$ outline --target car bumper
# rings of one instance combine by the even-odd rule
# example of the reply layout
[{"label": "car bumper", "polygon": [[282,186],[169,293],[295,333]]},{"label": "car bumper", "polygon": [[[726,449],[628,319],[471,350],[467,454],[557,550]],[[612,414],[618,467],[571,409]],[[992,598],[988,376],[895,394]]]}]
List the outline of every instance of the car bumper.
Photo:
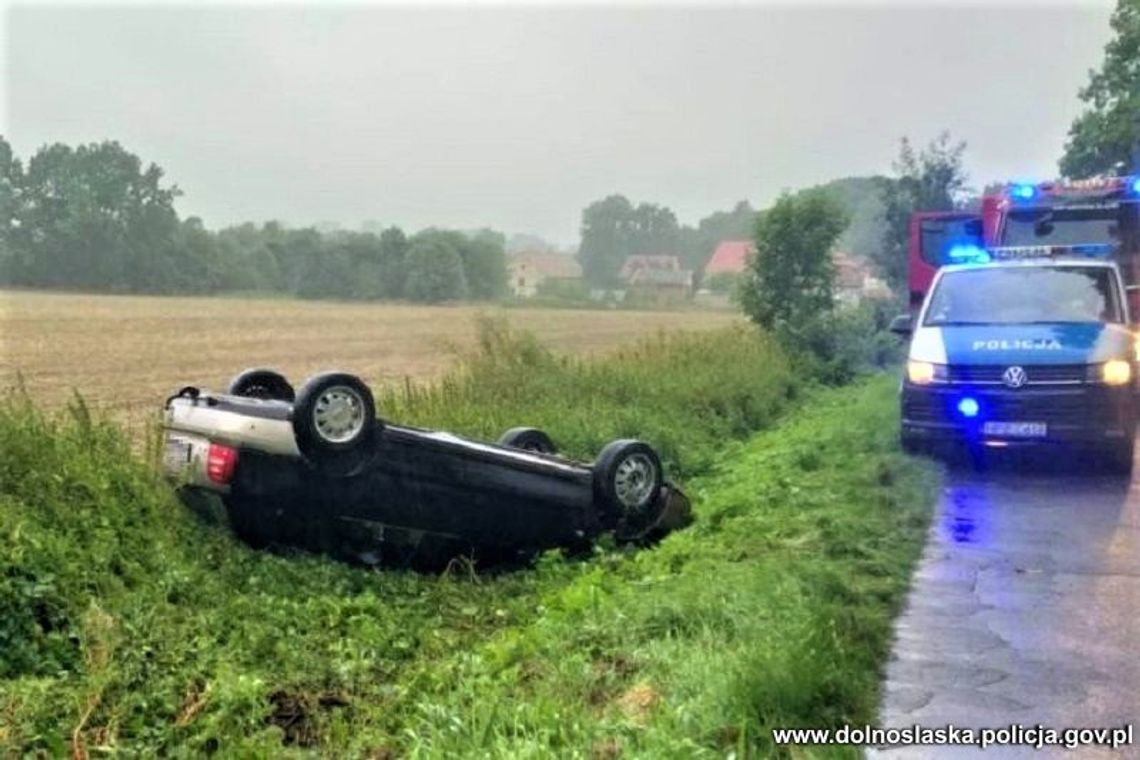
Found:
[{"label": "car bumper", "polygon": [[[1015,390],[966,387],[962,386],[945,387],[917,386],[904,382],[901,394],[901,433],[908,440],[935,443],[963,442],[999,446],[1066,446],[1097,447],[1129,440],[1135,433],[1135,398],[1133,389],[1129,386],[1119,388],[1093,384],[1075,386],[1038,388],[1028,387]],[[996,431],[988,423],[1031,423],[1044,426],[1044,434],[1015,434],[1008,431]],[[957,406],[967,396],[977,401],[977,415],[967,418]]]}]

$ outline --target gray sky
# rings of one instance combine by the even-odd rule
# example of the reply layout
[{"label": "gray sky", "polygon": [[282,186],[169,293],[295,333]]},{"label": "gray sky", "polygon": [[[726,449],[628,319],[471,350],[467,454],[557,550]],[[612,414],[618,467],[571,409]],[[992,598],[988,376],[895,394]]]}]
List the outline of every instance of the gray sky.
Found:
[{"label": "gray sky", "polygon": [[968,165],[975,186],[993,179],[1051,177],[1089,69],[1100,64],[1113,2],[1068,4],[742,5],[511,6],[213,5],[206,6],[8,5],[3,16],[2,132],[24,159],[43,143],[114,139],[160,167],[185,193],[178,205],[183,215],[198,214],[211,226],[276,217],[294,225],[332,219],[352,228],[369,218],[414,230],[429,225],[535,232],[566,244],[575,240],[582,206],[611,192],[667,204],[687,223],[745,197],[761,207],[781,192],[842,176],[888,171],[902,134],[923,143],[944,128],[969,142]]}]

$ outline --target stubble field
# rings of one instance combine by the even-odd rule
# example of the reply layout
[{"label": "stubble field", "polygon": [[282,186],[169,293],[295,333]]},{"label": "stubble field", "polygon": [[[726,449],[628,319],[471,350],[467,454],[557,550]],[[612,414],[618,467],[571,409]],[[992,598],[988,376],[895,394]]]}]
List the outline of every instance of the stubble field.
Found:
[{"label": "stubble field", "polygon": [[153,297],[0,291],[0,388],[13,386],[21,378],[32,398],[52,404],[66,400],[75,389],[94,405],[112,410],[117,417],[135,420],[158,406],[165,397],[188,383],[217,389],[241,369],[254,366],[276,367],[296,384],[317,371],[334,368],[352,371],[373,384],[435,379],[454,362],[455,354],[473,343],[477,315],[504,315],[512,325],[535,333],[541,342],[560,352],[581,354],[605,351],[660,330],[699,330],[724,326],[740,319],[730,312],[692,311],[661,312],[501,308],[490,306],[424,306],[400,304],[363,304],[260,299]]}]

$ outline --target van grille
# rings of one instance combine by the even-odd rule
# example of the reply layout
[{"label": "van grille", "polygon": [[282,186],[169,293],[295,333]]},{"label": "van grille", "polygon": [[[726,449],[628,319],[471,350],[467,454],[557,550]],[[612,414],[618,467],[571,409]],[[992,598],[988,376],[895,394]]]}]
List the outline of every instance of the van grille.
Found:
[{"label": "van grille", "polygon": [[[1095,365],[1079,364],[1069,365],[1021,365],[1027,375],[1027,385],[1058,384],[1080,384],[1088,382],[1095,377]],[[949,365],[947,372],[949,382],[956,384],[1003,384],[1002,375],[1012,365]]]}]

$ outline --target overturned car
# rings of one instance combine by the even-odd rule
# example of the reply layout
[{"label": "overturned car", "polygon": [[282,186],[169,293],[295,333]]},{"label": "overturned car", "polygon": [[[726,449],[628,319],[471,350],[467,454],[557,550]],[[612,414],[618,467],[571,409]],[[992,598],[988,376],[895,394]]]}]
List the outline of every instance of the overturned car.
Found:
[{"label": "overturned car", "polygon": [[650,541],[692,520],[686,496],[665,479],[660,458],[653,448],[637,440],[617,440],[605,446],[591,465],[559,457],[549,436],[535,428],[512,428],[493,445],[446,433],[392,424],[377,418],[373,393],[357,376],[336,371],[311,377],[296,393],[285,378],[272,370],[256,369],[238,374],[224,394],[186,386],[165,402],[163,469],[188,500],[209,492],[220,496],[236,534],[253,545],[279,544],[294,545],[373,563],[383,561],[435,563],[471,551],[483,556],[513,556],[551,547],[581,548],[606,532],[625,542]]}]

